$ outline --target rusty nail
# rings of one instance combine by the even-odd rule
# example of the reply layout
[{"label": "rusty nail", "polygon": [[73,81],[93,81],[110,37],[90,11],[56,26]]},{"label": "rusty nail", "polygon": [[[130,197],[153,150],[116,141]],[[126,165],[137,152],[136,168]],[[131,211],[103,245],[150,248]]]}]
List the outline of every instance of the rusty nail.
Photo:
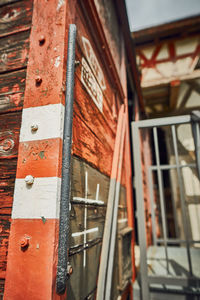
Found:
[{"label": "rusty nail", "polygon": [[39,45],[42,46],[43,46],[45,42],[45,38],[42,34],[39,39]]},{"label": "rusty nail", "polygon": [[75,67],[78,67],[80,65],[80,61],[79,60],[75,60]]},{"label": "rusty nail", "polygon": [[36,131],[38,130],[38,125],[37,124],[33,124],[32,126],[31,124],[31,131],[35,132]]},{"label": "rusty nail", "polygon": [[72,275],[73,271],[73,269],[71,265],[68,265],[67,270],[68,275]]},{"label": "rusty nail", "polygon": [[21,248],[24,248],[29,246],[29,238],[28,237],[24,237],[20,240],[20,244]]},{"label": "rusty nail", "polygon": [[38,75],[35,79],[36,85],[39,86],[42,82],[42,78],[39,76]]},{"label": "rusty nail", "polygon": [[27,175],[25,178],[25,180],[26,184],[31,185],[32,185],[34,181],[34,177],[31,175]]}]

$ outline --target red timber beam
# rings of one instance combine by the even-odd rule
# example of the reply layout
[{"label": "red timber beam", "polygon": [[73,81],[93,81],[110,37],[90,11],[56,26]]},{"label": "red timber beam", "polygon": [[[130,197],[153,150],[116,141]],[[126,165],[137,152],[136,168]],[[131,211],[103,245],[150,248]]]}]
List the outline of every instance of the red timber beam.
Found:
[{"label": "red timber beam", "polygon": [[20,136],[19,151],[12,215],[11,232],[10,234],[4,300],[19,300],[23,299],[38,300],[65,299],[56,295],[55,290],[59,220],[59,204],[60,198],[62,143],[63,119],[65,92],[65,83],[67,47],[67,34],[68,24],[73,21],[67,17],[72,7],[72,1],[62,1],[34,0],[32,27],[30,38],[30,48],[27,72],[25,95]]}]

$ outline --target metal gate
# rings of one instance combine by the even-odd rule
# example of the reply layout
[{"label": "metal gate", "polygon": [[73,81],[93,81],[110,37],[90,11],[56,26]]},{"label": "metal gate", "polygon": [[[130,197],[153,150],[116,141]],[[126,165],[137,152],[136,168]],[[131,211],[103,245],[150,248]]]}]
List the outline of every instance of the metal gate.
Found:
[{"label": "metal gate", "polygon": [[[193,299],[199,299],[200,292],[199,288],[200,284],[200,232],[200,215],[195,214],[200,211],[200,203],[199,170],[198,165],[199,157],[199,111],[192,115],[146,120],[132,123],[133,154],[134,158],[136,198],[136,212],[140,253],[140,259],[139,278],[141,290],[141,300],[151,299],[151,291],[166,292],[195,295]],[[150,147],[152,155],[151,161],[145,165],[144,160],[145,153],[144,144],[144,132],[148,132],[150,139]],[[159,133],[161,129],[165,136],[165,144],[160,139]],[[196,192],[192,194],[190,190],[192,184],[195,184]],[[173,224],[171,231],[168,224]],[[148,194],[148,197],[144,198],[144,193]],[[167,195],[171,192],[171,198]],[[167,216],[167,208],[170,212]],[[146,219],[148,214],[149,220]],[[168,184],[168,188],[164,187]]]}]

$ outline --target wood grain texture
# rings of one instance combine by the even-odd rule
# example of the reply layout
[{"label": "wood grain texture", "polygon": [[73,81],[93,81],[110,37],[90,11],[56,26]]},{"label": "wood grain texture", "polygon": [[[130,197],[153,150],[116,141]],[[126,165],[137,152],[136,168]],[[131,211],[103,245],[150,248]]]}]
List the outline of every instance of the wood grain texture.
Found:
[{"label": "wood grain texture", "polygon": [[10,227],[10,217],[12,208],[14,187],[17,159],[17,155],[19,139],[19,135],[21,120],[21,113],[18,112],[14,114],[11,113],[0,116],[0,277],[2,280],[5,276],[7,255],[8,247],[8,242]]},{"label": "wood grain texture", "polygon": [[32,16],[32,9],[33,1],[31,0],[25,0],[17,2],[2,6],[0,12],[0,37],[1,37],[16,33],[20,31],[24,31],[30,29],[31,22]]},{"label": "wood grain texture", "polygon": [[9,73],[1,74],[0,77],[0,114],[3,114],[9,112],[18,110],[22,110],[23,103],[24,97],[25,83],[26,73],[26,69],[22,69],[24,70],[21,70]]},{"label": "wood grain texture", "polygon": [[29,41],[30,30],[27,31],[23,32],[22,32],[12,35],[6,36],[0,39],[0,73],[18,69],[26,67],[28,59]]},{"label": "wood grain texture", "polygon": [[111,152],[109,148],[105,146],[101,140],[99,140],[86,124],[76,115],[74,115],[73,128],[73,154],[80,157],[102,172],[107,175],[109,175],[111,171],[112,160],[112,156],[113,152]]},{"label": "wood grain texture", "polygon": [[3,159],[17,158],[18,147],[19,141],[19,134],[21,123],[21,113],[19,112],[15,112],[17,113],[13,113],[5,114],[0,116],[0,160]]}]

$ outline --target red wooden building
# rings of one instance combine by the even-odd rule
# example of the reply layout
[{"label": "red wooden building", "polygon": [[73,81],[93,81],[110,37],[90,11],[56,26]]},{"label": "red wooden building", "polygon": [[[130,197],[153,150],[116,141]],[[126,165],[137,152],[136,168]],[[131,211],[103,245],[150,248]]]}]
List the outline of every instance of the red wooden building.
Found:
[{"label": "red wooden building", "polygon": [[[128,24],[124,2],[95,0],[82,1],[68,0],[0,0],[0,215],[0,291],[2,299],[9,300],[94,299],[97,292],[97,285],[106,273],[105,264],[101,263],[105,256],[99,256],[105,244],[103,240],[104,225],[117,227],[117,240],[111,243],[114,248],[111,270],[111,280],[112,284],[111,299],[128,299],[131,292],[131,281],[134,277],[134,240],[132,184],[128,108],[127,97],[135,97],[136,108],[143,108],[135,60],[130,43]],[[67,138],[63,132],[64,120],[69,110],[67,102],[72,92],[73,108],[72,145],[67,167],[62,163],[63,155],[62,145]],[[60,206],[63,183],[61,178],[66,167],[71,180],[68,188],[70,205]],[[66,290],[59,287],[57,266],[64,260],[64,276],[68,277]],[[62,233],[61,215],[65,212],[66,207],[69,212],[68,225],[69,231]],[[61,257],[62,252],[59,248],[67,236],[68,240],[64,252],[65,258]],[[75,68],[72,81],[65,75],[70,73],[70,67]],[[116,206],[117,220],[111,224],[113,211]],[[69,33],[70,24],[75,24],[77,28],[71,27],[74,32]],[[69,47],[75,40],[75,52]],[[111,239],[109,229],[105,238]],[[115,196],[111,195],[113,187]]]}]

